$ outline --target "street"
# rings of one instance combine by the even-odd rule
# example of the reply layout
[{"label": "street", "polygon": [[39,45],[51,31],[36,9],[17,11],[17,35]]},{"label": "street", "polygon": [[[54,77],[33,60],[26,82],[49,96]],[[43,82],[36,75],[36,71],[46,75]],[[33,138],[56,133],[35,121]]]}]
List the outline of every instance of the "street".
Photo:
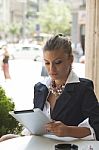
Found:
[{"label": "street", "polygon": [[35,62],[32,60],[22,60],[18,59],[20,60],[10,60],[9,63],[9,68],[11,77],[11,81],[10,79],[5,81],[4,76],[3,78],[3,74],[1,71],[2,75],[2,80],[1,78],[0,82],[5,89],[6,90],[6,94],[10,97],[12,97],[12,99],[15,103],[15,109],[19,110],[22,109],[29,109],[33,108],[33,96],[34,92],[33,91],[34,85],[36,82],[41,80],[40,74],[41,72],[42,63],[40,62]]},{"label": "street", "polygon": [[[44,78],[39,75],[41,74],[42,62],[36,62],[32,60],[26,59],[18,59],[14,60],[10,60],[9,63],[9,68],[11,77],[11,81],[10,79],[5,81],[4,77],[3,76],[3,72],[1,71],[0,70],[1,74],[0,83],[4,88],[6,90],[6,94],[10,97],[12,98],[12,99],[15,103],[15,108],[16,110],[27,109],[32,109],[33,107],[34,85],[34,84],[43,79]],[[73,64],[73,69],[74,69],[78,76],[82,77],[86,76],[84,74],[84,64],[76,63]]]}]

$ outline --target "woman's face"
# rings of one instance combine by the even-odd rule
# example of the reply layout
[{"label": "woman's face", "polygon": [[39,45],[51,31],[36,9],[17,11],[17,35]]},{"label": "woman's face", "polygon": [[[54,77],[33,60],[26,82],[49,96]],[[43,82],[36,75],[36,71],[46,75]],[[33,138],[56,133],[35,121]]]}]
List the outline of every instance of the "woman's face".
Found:
[{"label": "woman's face", "polygon": [[68,76],[72,62],[73,62],[73,58],[72,54],[71,56],[67,56],[69,55],[65,53],[64,50],[59,50],[47,51],[49,50],[45,51],[44,50],[43,55],[45,64],[46,70],[47,68],[48,73],[52,79],[53,80],[58,81],[56,82],[61,81],[62,83],[62,81],[64,82],[65,80],[65,83]]}]

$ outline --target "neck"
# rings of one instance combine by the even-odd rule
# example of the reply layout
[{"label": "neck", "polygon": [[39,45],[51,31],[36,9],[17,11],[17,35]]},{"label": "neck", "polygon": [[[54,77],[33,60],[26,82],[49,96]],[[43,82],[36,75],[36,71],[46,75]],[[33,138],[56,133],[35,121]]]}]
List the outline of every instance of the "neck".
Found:
[{"label": "neck", "polygon": [[64,85],[66,82],[66,80],[55,80],[55,82],[56,86],[60,85]]},{"label": "neck", "polygon": [[61,85],[65,84],[67,80],[71,70],[70,68],[69,70],[65,76],[66,77],[59,80],[55,80],[56,85]]}]

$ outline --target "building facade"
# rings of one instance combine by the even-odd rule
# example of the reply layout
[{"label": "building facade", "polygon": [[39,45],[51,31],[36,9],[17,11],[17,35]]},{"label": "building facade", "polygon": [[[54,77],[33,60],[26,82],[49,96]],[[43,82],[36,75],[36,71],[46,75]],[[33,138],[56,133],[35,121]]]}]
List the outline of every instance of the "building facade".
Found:
[{"label": "building facade", "polygon": [[86,0],[75,0],[75,4],[73,0],[72,0],[72,4],[71,2],[72,6],[72,25],[71,34],[72,42],[74,43],[75,47],[76,48],[77,48],[77,44],[80,43],[81,43],[81,44],[83,51],[83,55],[85,52],[85,34],[86,18]]},{"label": "building facade", "polygon": [[[0,20],[2,28],[1,28],[0,32],[0,36],[4,37],[2,36],[4,36],[3,26],[4,28],[8,27],[5,25],[12,25],[10,24],[20,23],[22,26],[22,32],[25,32],[25,25],[26,19],[32,19],[38,17],[37,15],[43,4],[47,3],[50,0],[0,0]],[[3,35],[2,33],[3,30]]]}]

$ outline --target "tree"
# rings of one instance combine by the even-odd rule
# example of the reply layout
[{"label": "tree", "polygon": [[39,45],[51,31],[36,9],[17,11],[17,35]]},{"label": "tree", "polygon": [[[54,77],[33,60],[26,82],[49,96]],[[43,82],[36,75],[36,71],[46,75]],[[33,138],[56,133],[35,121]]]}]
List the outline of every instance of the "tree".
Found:
[{"label": "tree", "polygon": [[21,26],[20,25],[20,24],[15,23],[17,24],[12,24],[8,27],[8,31],[12,36],[12,41],[14,42],[16,39],[18,35],[19,38]]},{"label": "tree", "polygon": [[0,25],[0,39],[1,41],[4,37],[5,38],[6,33],[6,29],[5,24],[1,22]]},{"label": "tree", "polygon": [[71,28],[70,24],[71,20],[71,10],[69,6],[68,6],[66,2],[60,1],[56,1],[50,0],[46,5],[40,13],[39,11],[39,19],[37,20],[41,26],[43,32],[52,33],[57,33],[70,34],[70,30]]},{"label": "tree", "polygon": [[22,128],[22,126],[20,126],[18,122],[9,114],[9,110],[10,111],[14,110],[15,105],[14,104],[10,98],[6,96],[4,89],[1,87],[0,88],[0,136],[5,135],[3,134],[14,133],[20,133]]}]

